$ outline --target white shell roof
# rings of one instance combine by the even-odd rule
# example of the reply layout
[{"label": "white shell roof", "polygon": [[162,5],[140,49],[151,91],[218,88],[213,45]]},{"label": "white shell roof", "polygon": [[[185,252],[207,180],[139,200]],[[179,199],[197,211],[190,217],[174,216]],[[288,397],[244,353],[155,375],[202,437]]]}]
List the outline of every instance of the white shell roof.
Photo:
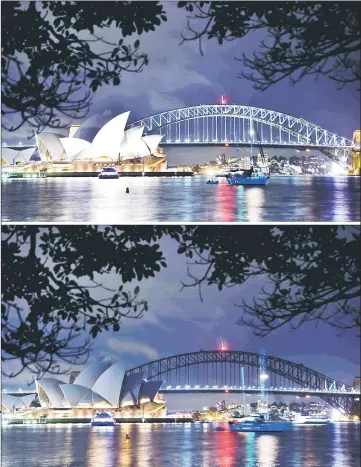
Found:
[{"label": "white shell roof", "polygon": [[68,137],[66,138],[60,138],[61,143],[63,146],[68,158],[72,160],[77,158],[77,155],[84,150],[87,149],[89,150],[91,147],[91,143],[82,139],[73,137],[72,138]]},{"label": "white shell roof", "polygon": [[92,148],[91,150],[93,158],[102,157],[106,156],[113,160],[117,160],[124,135],[124,131],[130,112],[128,111],[117,116],[104,125],[96,135],[92,143]]},{"label": "white shell roof", "polygon": [[[42,155],[41,144],[49,151],[51,160],[55,161],[67,159],[67,155],[63,146],[61,143],[60,139],[55,133],[47,132],[43,132],[36,135],[37,145],[38,145],[40,154]],[[40,140],[40,145],[39,143]]]},{"label": "white shell roof", "polygon": [[120,150],[120,155],[122,159],[128,159],[132,158],[137,157],[140,149],[142,134],[143,134],[144,126],[142,127],[135,127],[125,131]]},{"label": "white shell roof", "polygon": [[83,386],[92,389],[98,379],[111,365],[111,361],[101,361],[88,366],[78,375],[74,381],[74,384]]},{"label": "white shell roof", "polygon": [[139,400],[144,398],[148,398],[152,401],[155,397],[157,394],[163,383],[163,381],[143,381],[139,394]]},{"label": "white shell roof", "polygon": [[51,407],[61,407],[64,399],[64,395],[60,387],[64,382],[54,378],[43,378],[35,381],[40,402],[42,407],[47,406],[46,401],[42,400],[41,391],[39,391],[39,386],[43,390],[50,401]]},{"label": "white shell roof", "polygon": [[122,383],[125,371],[125,367],[122,363],[118,363],[109,367],[98,379],[92,389],[102,397],[108,401],[113,407],[118,407],[119,403],[120,393]]},{"label": "white shell roof", "polygon": [[120,393],[120,404],[125,400],[129,400],[131,398],[136,405],[138,402],[138,397],[142,382],[143,372],[138,372],[140,373],[135,373],[124,377]]},{"label": "white shell roof", "polygon": [[84,386],[79,385],[75,384],[61,384],[60,387],[69,405],[73,407],[76,406],[82,397],[91,391],[90,389]]},{"label": "white shell roof", "polygon": [[110,405],[112,405],[98,394],[93,391],[88,391],[81,399],[78,403],[79,404],[85,404],[89,405],[94,404],[105,403]]},{"label": "white shell roof", "polygon": [[139,153],[140,153],[140,157],[145,157],[154,154],[154,153],[158,146],[164,135],[149,135],[142,138]]}]

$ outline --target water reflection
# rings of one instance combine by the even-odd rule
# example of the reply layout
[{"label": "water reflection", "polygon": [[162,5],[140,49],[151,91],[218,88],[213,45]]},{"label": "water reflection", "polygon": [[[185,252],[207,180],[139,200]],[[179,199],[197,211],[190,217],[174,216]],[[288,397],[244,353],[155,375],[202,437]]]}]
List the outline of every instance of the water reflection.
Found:
[{"label": "water reflection", "polygon": [[242,436],[246,444],[246,462],[245,467],[254,467],[257,465],[257,461],[255,451],[256,434],[254,433],[240,433]]},{"label": "water reflection", "polygon": [[[71,427],[64,425],[28,426],[14,426],[2,427],[2,467],[16,467],[22,465],[29,467],[178,467],[318,467],[350,467],[359,464],[360,427],[353,424],[339,424],[329,427],[310,426],[292,430],[286,433],[273,434],[235,433],[228,431],[226,424],[220,424],[226,431],[216,431],[215,426],[205,429],[197,424],[188,425],[178,424],[136,424],[93,428],[85,424]],[[130,436],[130,441],[124,440],[127,432]]]},{"label": "water reflection", "polygon": [[279,464],[277,461],[278,441],[278,437],[275,435],[262,435],[257,438],[256,445],[257,454],[258,460],[258,465],[264,467],[274,467]]},{"label": "water reflection", "polygon": [[351,464],[350,458],[348,454],[344,444],[343,439],[347,433],[348,426],[340,423],[334,423],[332,429],[333,427],[333,440],[335,444],[335,448],[331,451],[332,453],[332,467],[343,467]]},{"label": "water reflection", "polygon": [[86,427],[90,430],[89,437],[89,446],[87,452],[87,465],[90,467],[95,467],[99,466],[106,467],[110,467],[114,466],[114,456],[116,452],[114,448],[116,435],[120,435],[119,434],[115,427]]},{"label": "water reflection", "polygon": [[333,221],[342,223],[344,219],[350,218],[349,206],[350,202],[349,197],[349,193],[344,191],[344,182],[343,177],[335,177],[331,179],[333,186],[333,191],[334,197],[333,195],[331,204],[332,208],[332,219]]},{"label": "water reflection", "polygon": [[[251,222],[255,223],[262,222],[264,216],[262,215],[264,207],[265,191],[266,187],[248,187],[244,188],[244,192],[239,191],[239,197],[242,193],[245,200],[245,203],[247,215],[245,220]],[[238,218],[238,220],[244,220],[242,219]]]},{"label": "water reflection", "polygon": [[[166,178],[146,177],[124,178],[117,180],[99,180],[95,178],[75,178],[6,180],[2,182],[2,221],[17,222],[27,221],[34,222],[83,222],[106,223],[169,222],[273,222],[282,221],[299,222],[332,221],[344,222],[360,220],[360,183],[358,177],[281,177],[273,176],[265,187],[234,187],[227,184],[226,180],[221,178],[218,185],[206,185],[207,176],[181,177]],[[129,186],[130,194],[125,193],[125,188]]]}]

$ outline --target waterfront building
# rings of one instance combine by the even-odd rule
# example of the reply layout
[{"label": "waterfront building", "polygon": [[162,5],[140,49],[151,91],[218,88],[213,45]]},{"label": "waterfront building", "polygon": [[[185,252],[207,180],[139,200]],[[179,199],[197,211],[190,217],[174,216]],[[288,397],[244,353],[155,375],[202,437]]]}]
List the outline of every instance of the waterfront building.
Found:
[{"label": "waterfront building", "polygon": [[[47,171],[52,172],[99,172],[105,166],[110,164],[117,166],[119,171],[137,172],[152,171],[161,171],[166,169],[165,155],[158,147],[164,135],[143,135],[144,127],[125,129],[130,112],[125,112],[105,123],[97,116],[93,116],[80,125],[71,125],[68,137],[52,132],[45,131],[35,135],[36,147],[21,151],[14,151],[10,149],[3,150],[2,157],[2,166],[29,172]],[[37,155],[35,164],[32,157],[35,151]]]},{"label": "waterfront building", "polygon": [[[158,416],[163,416],[166,412],[164,399],[158,393],[163,381],[146,381],[141,372],[131,375],[126,375],[125,369],[122,363],[112,364],[110,360],[105,359],[88,366],[79,372],[72,372],[68,382],[52,377],[35,380],[36,390],[41,407],[34,410],[29,410],[25,415],[23,410],[19,410],[19,416],[25,416],[29,418],[44,416],[51,418],[89,418],[99,409],[111,410],[116,417],[131,418],[135,417],[140,418]],[[22,409],[26,408],[24,401],[16,396],[7,396],[3,401],[3,407],[9,412],[16,401],[16,409]],[[31,400],[35,399],[33,394]]]}]

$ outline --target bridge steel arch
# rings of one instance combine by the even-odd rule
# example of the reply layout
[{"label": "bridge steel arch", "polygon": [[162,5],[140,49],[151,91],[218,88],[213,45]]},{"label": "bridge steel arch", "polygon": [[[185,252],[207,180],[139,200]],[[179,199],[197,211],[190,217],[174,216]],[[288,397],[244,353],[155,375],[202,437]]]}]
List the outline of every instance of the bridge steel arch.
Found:
[{"label": "bridge steel arch", "polygon": [[[271,144],[279,146],[283,144],[287,147],[291,146],[298,147],[315,147],[332,160],[347,165],[347,160],[352,148],[359,148],[352,141],[340,136],[304,119],[267,109],[233,104],[207,105],[201,105],[171,110],[147,117],[132,123],[127,127],[145,126],[145,132],[151,133],[160,132],[168,127],[195,120],[200,121],[200,127],[204,126],[204,120],[214,119],[217,127],[219,116],[226,129],[224,133],[226,137],[209,138],[208,130],[198,137],[193,134],[193,139],[188,138],[188,144],[205,143],[246,143],[250,144],[259,142],[265,145],[270,143],[261,136],[253,134],[246,142],[244,133],[241,140],[240,133],[236,134],[235,119],[243,119],[248,121],[248,128],[253,129],[255,124],[260,123],[279,130],[279,142],[273,141],[271,132]],[[282,142],[281,132],[288,134],[288,141]],[[230,138],[227,137],[227,121],[228,125]]]},{"label": "bridge steel arch", "polygon": [[351,386],[335,380],[315,370],[306,367],[302,364],[298,364],[281,358],[245,351],[225,351],[209,350],[180,354],[171,356],[152,361],[128,370],[125,374],[129,375],[142,372],[144,378],[148,380],[155,379],[162,379],[172,373],[182,368],[195,367],[197,372],[203,364],[228,364],[233,365],[240,370],[243,367],[250,367],[259,369],[263,358],[263,364],[266,368],[268,373],[273,373],[282,377],[286,378],[304,388],[323,391],[328,388],[341,392],[337,395],[318,395],[321,399],[348,415],[352,414],[352,406],[355,398],[361,396],[356,393],[352,395],[342,393],[354,391]]}]

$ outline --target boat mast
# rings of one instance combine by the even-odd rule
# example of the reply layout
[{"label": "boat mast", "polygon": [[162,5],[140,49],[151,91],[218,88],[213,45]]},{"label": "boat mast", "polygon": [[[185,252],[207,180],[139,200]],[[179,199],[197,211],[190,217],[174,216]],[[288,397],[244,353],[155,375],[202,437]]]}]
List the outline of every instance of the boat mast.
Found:
[{"label": "boat mast", "polygon": [[260,375],[261,399],[262,404],[267,406],[267,413],[268,411],[268,399],[267,394],[265,390],[266,385],[266,381],[268,378],[267,370],[266,365],[266,359],[265,354],[263,350],[261,350],[260,355],[260,369],[259,367]]},{"label": "boat mast", "polygon": [[254,131],[253,127],[252,112],[252,108],[250,108],[250,133],[249,131],[251,138],[251,159],[250,157],[251,163],[251,167],[255,166],[254,165],[253,153],[253,149]]},{"label": "boat mast", "polygon": [[244,369],[242,366],[241,370],[242,388],[243,407],[243,415],[246,415],[245,395],[244,390],[245,386],[244,379]]}]

